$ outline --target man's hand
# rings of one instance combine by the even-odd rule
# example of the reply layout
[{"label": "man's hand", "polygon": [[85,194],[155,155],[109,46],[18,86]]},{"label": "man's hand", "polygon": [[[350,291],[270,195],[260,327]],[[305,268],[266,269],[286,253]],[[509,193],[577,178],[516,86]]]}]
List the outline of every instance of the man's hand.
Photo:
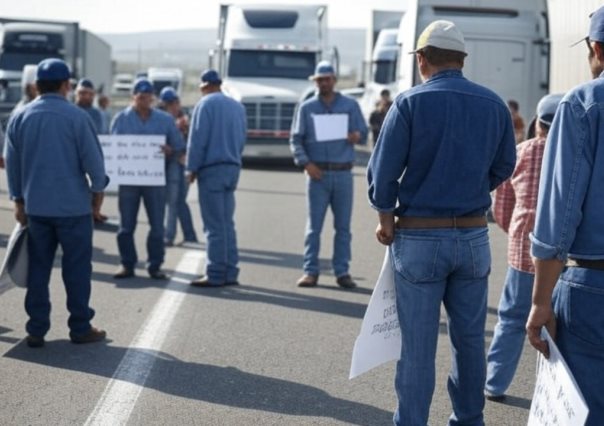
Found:
[{"label": "man's hand", "polygon": [[15,218],[22,226],[26,226],[27,224],[27,216],[25,212],[24,203],[23,201],[15,201],[15,210],[14,212]]},{"label": "man's hand", "polygon": [[192,184],[196,179],[196,174],[192,172],[187,172],[186,171],[185,178],[188,183],[188,184]]},{"label": "man's hand", "polygon": [[92,213],[94,221],[98,223],[102,223],[107,221],[108,217],[102,214],[100,210],[104,199],[104,192],[95,192],[92,196]]},{"label": "man's hand", "polygon": [[183,165],[181,166],[186,166],[186,153],[184,153],[180,155],[178,159],[179,164]]},{"label": "man's hand", "polygon": [[393,213],[379,213],[379,223],[376,230],[376,237],[378,241],[382,244],[387,246],[392,244],[394,240],[394,217]]},{"label": "man's hand", "polygon": [[361,133],[358,131],[353,131],[355,132],[350,132],[348,135],[348,142],[352,144],[358,144],[361,140]]},{"label": "man's hand", "polygon": [[556,332],[556,320],[552,309],[551,304],[541,306],[533,304],[529,316],[526,326],[527,334],[530,344],[547,358],[549,358],[549,348],[547,342],[541,338],[541,333],[542,325],[546,327],[552,339],[555,340]]},{"label": "man's hand", "polygon": [[316,180],[320,180],[322,177],[322,172],[320,168],[313,163],[309,161],[304,167],[306,173],[311,179]]},{"label": "man's hand", "polygon": [[171,146],[167,144],[160,146],[162,152],[164,153],[166,157],[170,156],[172,154],[173,150]]}]

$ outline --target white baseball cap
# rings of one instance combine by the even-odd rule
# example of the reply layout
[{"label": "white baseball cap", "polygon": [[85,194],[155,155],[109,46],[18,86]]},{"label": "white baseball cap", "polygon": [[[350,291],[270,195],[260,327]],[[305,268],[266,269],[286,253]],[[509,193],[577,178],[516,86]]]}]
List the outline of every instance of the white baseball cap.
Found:
[{"label": "white baseball cap", "polygon": [[22,74],[22,79],[21,84],[24,89],[28,84],[35,84],[36,81],[37,65],[33,64],[29,64],[24,66]]},{"label": "white baseball cap", "polygon": [[453,22],[444,20],[437,20],[429,24],[420,35],[417,41],[416,49],[410,53],[415,53],[428,46],[443,49],[461,52],[467,55],[464,37],[462,33]]}]

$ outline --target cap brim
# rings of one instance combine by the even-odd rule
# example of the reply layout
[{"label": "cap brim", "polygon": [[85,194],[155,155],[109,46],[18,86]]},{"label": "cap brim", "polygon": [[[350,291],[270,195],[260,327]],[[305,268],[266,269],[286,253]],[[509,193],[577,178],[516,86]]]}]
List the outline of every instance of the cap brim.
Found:
[{"label": "cap brim", "polygon": [[329,77],[335,77],[335,74],[333,73],[325,73],[323,74],[315,74],[308,77],[308,79],[312,81],[316,80],[320,78]]},{"label": "cap brim", "polygon": [[589,35],[588,35],[584,37],[583,37],[577,41],[568,46],[571,47],[573,47],[577,45],[586,41],[586,39],[589,43]]}]

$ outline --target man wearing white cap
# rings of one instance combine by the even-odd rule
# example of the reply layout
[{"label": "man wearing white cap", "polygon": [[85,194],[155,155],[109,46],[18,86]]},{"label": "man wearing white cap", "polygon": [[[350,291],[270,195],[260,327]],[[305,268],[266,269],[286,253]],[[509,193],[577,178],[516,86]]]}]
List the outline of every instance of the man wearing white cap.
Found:
[{"label": "man wearing white cap", "polygon": [[490,193],[512,174],[515,163],[515,137],[510,114],[505,103],[493,92],[464,78],[462,73],[466,52],[464,37],[454,23],[447,21],[434,21],[421,33],[414,52],[423,83],[400,94],[389,110],[368,166],[369,199],[379,218],[376,236],[379,242],[389,247],[395,278],[397,311],[402,334],[401,358],[397,365],[395,384],[399,402],[393,422],[398,425],[427,425],[435,382],[435,356],[440,324],[440,310],[443,303],[447,314],[448,332],[452,347],[452,364],[447,385],[453,408],[449,425],[484,425],[483,415],[485,374],[484,333],[487,303],[487,286],[491,263],[486,213],[491,203]]},{"label": "man wearing white cap", "polygon": [[[319,259],[320,237],[327,210],[330,206],[334,216],[334,245],[332,265],[337,284],[344,288],[355,288],[356,284],[349,273],[349,265],[351,258],[351,235],[350,228],[353,200],[353,179],[352,170],[355,156],[354,145],[366,143],[368,130],[358,104],[355,100],[335,91],[336,77],[334,68],[329,62],[323,61],[316,65],[315,74],[310,77],[315,83],[319,92],[299,106],[292,127],[290,145],[296,165],[304,167],[307,178],[307,201],[308,215],[305,238],[303,271],[304,275],[296,282],[299,287],[317,287],[320,271]],[[341,134],[322,138],[317,120],[322,119],[323,123],[328,123],[331,117],[344,117],[346,125]]]}]

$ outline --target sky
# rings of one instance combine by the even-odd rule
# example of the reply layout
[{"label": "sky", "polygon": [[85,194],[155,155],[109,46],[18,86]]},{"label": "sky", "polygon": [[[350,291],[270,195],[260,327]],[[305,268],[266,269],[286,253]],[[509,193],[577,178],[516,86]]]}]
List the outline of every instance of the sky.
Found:
[{"label": "sky", "polygon": [[[27,18],[49,20],[78,21],[83,28],[98,33],[122,33],[179,29],[216,28],[220,3],[255,4],[265,4],[278,3],[282,4],[311,3],[303,0],[231,0],[168,0],[164,1],[122,0],[0,0],[0,16],[4,17]],[[402,10],[407,0],[317,0],[316,4],[326,4],[329,8],[328,14],[330,27],[339,28],[361,28],[366,26],[369,21],[369,11],[373,9],[390,10]]]}]

